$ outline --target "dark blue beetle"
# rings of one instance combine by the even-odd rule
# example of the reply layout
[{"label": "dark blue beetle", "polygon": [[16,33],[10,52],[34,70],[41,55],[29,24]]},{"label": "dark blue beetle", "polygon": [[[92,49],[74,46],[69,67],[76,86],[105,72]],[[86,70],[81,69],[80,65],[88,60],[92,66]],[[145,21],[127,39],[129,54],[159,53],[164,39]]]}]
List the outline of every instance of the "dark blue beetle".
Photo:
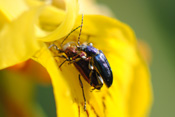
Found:
[{"label": "dark blue beetle", "polygon": [[[112,71],[107,59],[106,58],[103,52],[102,51],[97,49],[92,46],[92,43],[91,43],[87,45],[83,44],[78,47],[79,50],[86,52],[88,58],[89,57],[91,58],[89,64],[89,68],[93,73],[94,68],[103,79],[105,83],[108,86],[106,87],[110,87],[112,84],[113,80],[113,76]],[[89,76],[90,78],[91,80],[91,72]]]}]

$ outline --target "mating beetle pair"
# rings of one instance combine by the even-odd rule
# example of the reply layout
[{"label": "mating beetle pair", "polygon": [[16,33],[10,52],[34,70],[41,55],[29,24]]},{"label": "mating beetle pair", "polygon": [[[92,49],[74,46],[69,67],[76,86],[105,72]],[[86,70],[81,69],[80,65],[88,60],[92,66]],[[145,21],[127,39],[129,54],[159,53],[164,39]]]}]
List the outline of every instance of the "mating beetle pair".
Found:
[{"label": "mating beetle pair", "polygon": [[[104,54],[101,50],[99,50],[92,46],[92,43],[86,44],[80,44],[80,42],[79,42],[82,29],[83,21],[83,15],[81,25],[69,33],[67,37],[63,40],[61,44],[61,48],[59,48],[54,44],[50,45],[49,47],[50,49],[53,45],[57,51],[58,50],[59,53],[65,53],[66,55],[67,56],[62,55],[57,57],[65,58],[65,61],[58,67],[60,67],[67,61],[69,61],[69,63],[73,63],[74,65],[80,73],[89,84],[94,87],[94,89],[100,90],[103,85],[103,81],[105,83],[107,87],[110,87],[112,85],[113,79],[112,71],[108,62]],[[79,27],[80,29],[80,31],[78,39],[78,44],[77,44],[74,42],[70,42],[66,44],[63,47],[63,43],[68,37],[71,33],[78,29]],[[84,100],[84,108],[86,111],[86,100],[85,96],[82,82],[79,74],[79,79],[83,94]]]}]

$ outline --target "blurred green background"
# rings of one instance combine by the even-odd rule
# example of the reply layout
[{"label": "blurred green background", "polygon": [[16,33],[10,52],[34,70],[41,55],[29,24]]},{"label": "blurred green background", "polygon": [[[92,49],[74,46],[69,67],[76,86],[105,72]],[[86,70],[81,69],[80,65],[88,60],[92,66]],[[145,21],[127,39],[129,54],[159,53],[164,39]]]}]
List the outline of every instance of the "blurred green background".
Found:
[{"label": "blurred green background", "polygon": [[142,40],[146,42],[150,46],[152,53],[152,60],[150,66],[154,96],[154,103],[151,112],[150,117],[175,117],[175,51],[175,13],[175,0],[119,0],[98,0],[99,3],[107,5],[112,11],[117,19],[129,25],[135,32],[137,38]]},{"label": "blurred green background", "polygon": [[[98,4],[103,4],[110,8],[114,14],[116,18],[123,22],[127,24],[134,30],[136,35],[138,39],[142,40],[148,44],[151,49],[152,54],[152,58],[150,66],[154,96],[154,102],[151,110],[150,117],[175,117],[175,91],[174,93],[175,87],[175,52],[174,54],[175,46],[175,40],[174,42],[175,34],[175,1],[171,0],[165,0],[167,1],[161,0],[97,0]],[[56,117],[55,105],[52,87],[51,85],[34,84],[32,83],[32,88],[27,90],[31,90],[32,95],[36,95],[30,98],[37,102],[42,106],[41,113],[45,114],[48,117]],[[17,88],[14,82],[6,77],[7,73],[3,72],[0,72],[1,79],[0,80],[0,98],[2,98],[4,92],[2,92],[3,84],[5,87],[5,82],[9,82],[14,83],[14,87]],[[0,116],[4,117],[4,107],[2,102],[0,102]],[[16,94],[20,94],[21,90],[19,87],[17,90],[15,88]],[[22,76],[18,76],[12,75],[19,78]],[[21,84],[28,82],[30,81],[25,81]],[[36,91],[33,87],[38,89]]]}]

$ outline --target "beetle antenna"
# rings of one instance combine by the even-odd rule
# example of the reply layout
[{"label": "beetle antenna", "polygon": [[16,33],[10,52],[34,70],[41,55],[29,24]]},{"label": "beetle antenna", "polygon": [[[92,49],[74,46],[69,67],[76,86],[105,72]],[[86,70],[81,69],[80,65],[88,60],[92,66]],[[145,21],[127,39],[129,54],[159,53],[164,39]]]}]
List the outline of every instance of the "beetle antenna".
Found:
[{"label": "beetle antenna", "polygon": [[62,41],[60,46],[62,47],[62,46],[64,42],[70,35],[72,33],[78,29],[79,27],[80,29],[80,31],[78,39],[78,44],[80,47],[80,42],[79,42],[82,29],[83,23],[83,15],[82,13],[82,18],[81,25],[72,30],[63,40],[64,41]]},{"label": "beetle antenna", "polygon": [[64,42],[70,35],[72,33],[77,30],[77,29],[81,27],[81,25],[71,31],[64,39],[61,44],[61,48]]},{"label": "beetle antenna", "polygon": [[82,15],[82,19],[80,27],[80,31],[78,39],[78,44],[80,47],[80,42],[79,39],[80,41],[80,36],[82,31],[83,21],[83,13]]}]

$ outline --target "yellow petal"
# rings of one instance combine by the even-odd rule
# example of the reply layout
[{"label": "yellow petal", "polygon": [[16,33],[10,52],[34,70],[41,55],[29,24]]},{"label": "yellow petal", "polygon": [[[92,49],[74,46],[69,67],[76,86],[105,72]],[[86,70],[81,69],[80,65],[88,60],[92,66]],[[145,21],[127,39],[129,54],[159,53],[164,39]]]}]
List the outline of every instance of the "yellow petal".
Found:
[{"label": "yellow petal", "polygon": [[[83,26],[83,32],[81,33],[87,34],[92,36],[101,37],[113,37],[113,38],[125,40],[130,42],[134,44],[136,44],[136,38],[134,34],[134,33],[129,26],[115,19],[104,16],[98,15],[84,15]],[[76,22],[76,26],[79,26],[80,23],[82,18],[81,17],[83,16],[79,16]],[[100,40],[95,39],[98,41]]]},{"label": "yellow petal", "polygon": [[132,66],[134,67],[134,76],[133,81],[130,88],[130,97],[128,101],[129,103],[129,110],[128,108],[129,114],[133,117],[140,117],[149,116],[150,108],[150,107],[152,103],[152,93],[150,79],[149,70],[148,72],[147,66],[143,60],[138,56],[140,59],[140,60],[136,66]]},{"label": "yellow petal", "polygon": [[47,42],[53,41],[59,39],[63,37],[71,31],[73,27],[74,26],[78,11],[78,4],[77,0],[66,0],[66,15],[64,21],[52,32],[46,36],[40,38],[39,40],[41,40]]},{"label": "yellow petal", "polygon": [[22,14],[22,13],[28,9],[28,6],[26,4],[24,0],[1,0],[0,3],[0,12],[3,13],[4,17],[5,17],[10,21],[14,20],[16,18]]},{"label": "yellow petal", "polygon": [[65,17],[65,11],[62,10],[50,5],[49,5],[45,7],[42,12],[39,18],[40,24],[42,29],[47,31],[51,31],[57,28],[60,23],[63,22],[63,21]]},{"label": "yellow petal", "polygon": [[[116,40],[110,39],[114,41],[109,42],[110,47],[111,45],[111,51],[113,51],[113,54],[109,53],[107,53],[108,58],[114,73],[114,78],[117,78],[116,83],[120,86],[119,88],[121,92],[121,94],[120,94],[124,100],[123,101],[124,108],[126,113],[127,113],[127,116],[134,117],[140,117],[147,116],[149,112],[150,106],[152,103],[152,94],[151,90],[150,77],[148,69],[145,63],[140,56],[137,50],[138,50],[135,46],[123,40]],[[114,86],[115,84],[115,80],[113,84]]]},{"label": "yellow petal", "polygon": [[[38,62],[46,68],[51,77],[53,88],[54,93],[55,97],[56,105],[57,116],[62,117],[77,117],[78,115],[78,106],[74,103],[72,99],[70,90],[68,85],[67,84],[66,80],[64,78],[61,74],[61,72],[58,68],[57,64],[55,63],[55,59],[53,57],[51,53],[46,46],[42,46],[44,47],[33,57],[34,60]],[[67,112],[68,111],[70,112]]]},{"label": "yellow petal", "polygon": [[9,22],[9,21],[8,17],[4,16],[4,14],[0,9],[0,31],[4,25],[5,24],[8,22]]},{"label": "yellow petal", "polygon": [[36,21],[39,11],[38,9],[33,9],[33,10],[26,12],[19,17],[19,18],[15,20],[11,23],[4,26],[4,27],[0,33],[0,57],[1,55],[0,62],[0,69],[2,69],[16,64],[20,62],[24,61],[28,59],[38,50],[39,50],[41,42],[40,44],[36,39],[34,29],[34,25]]},{"label": "yellow petal", "polygon": [[25,1],[28,6],[31,7],[36,7],[46,5],[52,4],[50,3],[53,1],[49,0],[22,0]]},{"label": "yellow petal", "polygon": [[42,12],[39,18],[40,18],[40,21],[41,25],[47,24],[54,25],[58,25],[64,20],[65,16],[65,12],[62,10],[50,5],[46,6],[44,10]]},{"label": "yellow petal", "polygon": [[[148,114],[150,107],[152,103],[152,96],[150,80],[148,69],[144,62],[140,56],[136,43],[136,38],[131,29],[126,25],[120,22],[113,19],[102,16],[91,16],[85,15],[83,21],[84,25],[83,26],[82,33],[80,41],[82,42],[86,41],[89,35],[89,39],[88,41],[93,43],[94,47],[98,48],[98,49],[102,50],[107,57],[112,69],[113,73],[113,82],[112,86],[107,90],[104,85],[99,94],[93,93],[88,93],[88,88],[89,86],[84,83],[86,88],[85,89],[86,97],[89,102],[88,104],[92,106],[95,113],[100,116],[113,116],[128,117],[132,116],[134,117],[145,116]],[[68,39],[68,41],[75,40],[75,38],[77,42],[79,30],[75,31],[77,32],[72,33]],[[68,65],[64,69],[65,64],[63,67],[63,73],[65,69],[66,70],[71,71],[77,74],[73,69],[68,69]],[[73,74],[64,77],[70,77],[74,79],[78,79]],[[76,22],[76,26],[80,25],[81,20],[80,19]],[[72,83],[73,87],[75,84]]]}]

